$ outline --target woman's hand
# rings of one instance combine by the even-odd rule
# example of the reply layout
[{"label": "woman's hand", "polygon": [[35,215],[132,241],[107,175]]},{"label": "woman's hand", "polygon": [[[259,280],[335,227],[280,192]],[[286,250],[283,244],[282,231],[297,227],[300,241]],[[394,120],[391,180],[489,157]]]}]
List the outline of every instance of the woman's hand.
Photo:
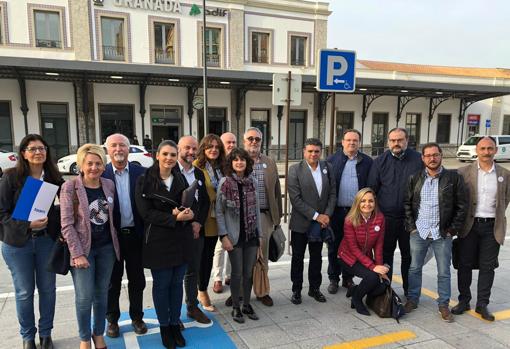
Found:
[{"label": "woman's hand", "polygon": [[389,268],[384,265],[376,265],[373,270],[375,272],[379,274],[384,275],[388,273],[389,269]]},{"label": "woman's hand", "polygon": [[73,263],[75,268],[88,268],[90,265],[87,259],[83,254],[82,256],[75,258],[73,258]]},{"label": "woman's hand", "polygon": [[225,236],[221,239],[222,247],[222,248],[228,252],[228,251],[232,251],[234,247],[233,247],[232,243],[228,237],[229,236]]},{"label": "woman's hand", "polygon": [[179,221],[188,221],[193,219],[194,218],[194,214],[192,210],[188,208],[186,208],[178,213],[176,216],[176,220]]},{"label": "woman's hand", "polygon": [[41,219],[35,220],[31,222],[29,227],[32,229],[38,230],[42,229],[46,227],[48,222],[48,218],[46,217]]}]

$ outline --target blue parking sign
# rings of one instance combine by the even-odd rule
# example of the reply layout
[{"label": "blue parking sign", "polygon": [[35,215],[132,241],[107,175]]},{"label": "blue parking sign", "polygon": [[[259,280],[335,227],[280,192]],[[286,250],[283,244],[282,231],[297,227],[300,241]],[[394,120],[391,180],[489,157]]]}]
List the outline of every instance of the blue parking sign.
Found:
[{"label": "blue parking sign", "polygon": [[355,75],[356,53],[355,51],[351,51],[328,49],[321,49],[319,53],[319,60],[316,89],[323,92],[354,92],[355,88]]}]

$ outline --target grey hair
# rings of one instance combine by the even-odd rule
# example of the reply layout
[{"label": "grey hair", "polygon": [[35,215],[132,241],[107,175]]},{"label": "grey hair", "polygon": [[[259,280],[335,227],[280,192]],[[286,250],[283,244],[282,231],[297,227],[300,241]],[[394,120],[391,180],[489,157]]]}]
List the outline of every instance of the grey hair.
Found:
[{"label": "grey hair", "polygon": [[108,136],[105,141],[106,146],[108,147],[110,141],[112,137],[117,136],[123,137],[124,141],[129,148],[130,144],[129,138],[124,135],[120,133],[116,133]]},{"label": "grey hair", "polygon": [[263,137],[262,131],[259,128],[255,127],[251,127],[247,129],[246,130],[243,137],[244,138],[249,131],[256,131],[262,139]]}]

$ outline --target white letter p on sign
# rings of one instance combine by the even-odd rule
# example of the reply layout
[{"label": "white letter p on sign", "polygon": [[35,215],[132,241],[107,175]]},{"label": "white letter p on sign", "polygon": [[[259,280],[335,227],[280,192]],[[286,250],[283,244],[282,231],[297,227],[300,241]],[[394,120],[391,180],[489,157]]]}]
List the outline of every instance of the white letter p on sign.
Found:
[{"label": "white letter p on sign", "polygon": [[[341,56],[327,56],[327,72],[326,85],[332,85],[338,82],[333,78],[336,76],[342,76],[346,72],[348,68],[348,64],[345,58]],[[338,66],[335,68],[335,64]]]}]

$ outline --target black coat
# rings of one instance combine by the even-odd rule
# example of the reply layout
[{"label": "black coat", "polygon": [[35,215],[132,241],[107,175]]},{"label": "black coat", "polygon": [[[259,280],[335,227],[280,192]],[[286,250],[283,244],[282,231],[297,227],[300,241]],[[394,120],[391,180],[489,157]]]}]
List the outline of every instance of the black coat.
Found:
[{"label": "black coat", "polygon": [[[194,172],[195,178],[198,182],[198,202],[196,199],[192,208],[194,213],[194,217],[193,221],[200,223],[202,227],[203,227],[208,216],[210,206],[210,202],[209,198],[205,184],[205,177],[203,173],[199,168],[195,168]],[[203,234],[204,229],[201,229],[201,233]]]},{"label": "black coat", "polygon": [[135,196],[136,206],[141,217],[144,222],[143,262],[144,268],[157,269],[164,269],[190,262],[191,250],[191,244],[193,237],[192,228],[190,222],[178,222],[172,212],[175,207],[180,207],[182,191],[187,187],[186,180],[176,166],[172,171],[174,178],[169,192],[160,180],[158,184],[158,189],[155,189],[151,179],[146,174],[139,177],[137,181]]}]

